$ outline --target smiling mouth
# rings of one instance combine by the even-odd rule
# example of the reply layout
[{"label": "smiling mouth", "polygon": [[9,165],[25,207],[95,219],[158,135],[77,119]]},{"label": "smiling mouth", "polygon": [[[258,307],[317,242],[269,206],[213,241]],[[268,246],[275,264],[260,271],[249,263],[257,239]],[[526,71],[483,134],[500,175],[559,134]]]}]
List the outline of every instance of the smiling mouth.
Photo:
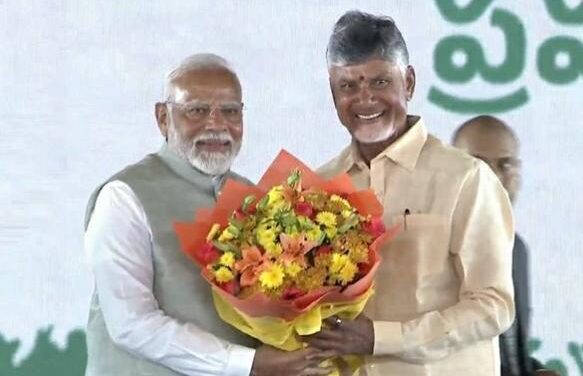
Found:
[{"label": "smiling mouth", "polygon": [[214,149],[215,148],[220,148],[229,147],[231,143],[229,140],[201,140],[197,142],[197,145],[205,147]]},{"label": "smiling mouth", "polygon": [[384,114],[384,111],[382,111],[375,113],[366,115],[364,114],[355,114],[355,117],[361,120],[372,120],[378,118]]}]

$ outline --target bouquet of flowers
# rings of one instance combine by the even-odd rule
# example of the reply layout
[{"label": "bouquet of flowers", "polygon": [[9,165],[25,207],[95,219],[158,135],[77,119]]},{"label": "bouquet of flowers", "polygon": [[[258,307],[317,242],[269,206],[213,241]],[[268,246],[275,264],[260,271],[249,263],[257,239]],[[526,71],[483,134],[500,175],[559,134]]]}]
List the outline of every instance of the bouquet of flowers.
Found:
[{"label": "bouquet of flowers", "polygon": [[[214,208],[197,210],[195,222],[174,224],[184,252],[201,267],[203,275],[212,286],[215,308],[221,318],[241,331],[265,343],[284,350],[300,349],[303,345],[295,336],[313,334],[321,329],[323,319],[336,315],[350,320],[360,314],[373,291],[373,278],[380,262],[379,245],[397,233],[398,227],[386,231],[381,218],[383,208],[371,190],[356,191],[346,173],[326,182],[298,160],[282,150],[255,188],[229,179]],[[349,364],[355,365],[358,360],[348,359]]]}]

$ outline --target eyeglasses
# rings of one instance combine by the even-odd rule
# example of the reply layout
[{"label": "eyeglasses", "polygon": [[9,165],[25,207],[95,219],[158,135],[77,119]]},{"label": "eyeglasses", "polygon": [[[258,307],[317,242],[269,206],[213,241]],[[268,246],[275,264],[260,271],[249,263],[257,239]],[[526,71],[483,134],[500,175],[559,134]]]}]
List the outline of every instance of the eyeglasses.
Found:
[{"label": "eyeglasses", "polygon": [[179,107],[186,117],[194,121],[201,121],[208,118],[214,110],[218,110],[223,118],[230,123],[237,123],[241,121],[242,117],[244,104],[240,102],[224,103],[219,104],[216,106],[211,106],[210,104],[202,102],[197,102],[179,103],[171,101],[164,102]]}]

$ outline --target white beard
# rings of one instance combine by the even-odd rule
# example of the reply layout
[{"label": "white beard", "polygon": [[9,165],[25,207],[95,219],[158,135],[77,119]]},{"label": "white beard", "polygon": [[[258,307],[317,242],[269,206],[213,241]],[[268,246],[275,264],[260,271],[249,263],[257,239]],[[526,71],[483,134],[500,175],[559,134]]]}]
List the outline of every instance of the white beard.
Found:
[{"label": "white beard", "polygon": [[360,127],[353,133],[353,137],[359,142],[365,144],[372,143],[376,143],[384,141],[388,139],[394,135],[395,131],[394,127],[387,127],[383,126],[371,125],[370,128],[366,127]]},{"label": "white beard", "polygon": [[[221,132],[212,132],[206,131],[198,135],[191,140],[187,140],[182,137],[176,129],[172,121],[168,130],[168,145],[170,149],[189,162],[192,166],[209,175],[221,175],[227,172],[231,167],[234,160],[240,151],[241,145],[241,140],[235,141],[227,131]],[[231,146],[230,150],[226,153],[201,151],[196,148],[196,143],[203,140],[210,140],[229,141]]]}]

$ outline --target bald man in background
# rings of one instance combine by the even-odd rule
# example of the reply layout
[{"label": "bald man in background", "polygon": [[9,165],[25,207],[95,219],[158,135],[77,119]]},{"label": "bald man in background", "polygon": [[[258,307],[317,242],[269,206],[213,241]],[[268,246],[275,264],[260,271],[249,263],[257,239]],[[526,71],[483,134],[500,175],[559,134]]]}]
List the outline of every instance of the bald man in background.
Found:
[{"label": "bald man in background", "polygon": [[[484,161],[495,173],[508,193],[510,200],[514,203],[520,186],[521,178],[521,162],[519,158],[519,141],[510,127],[498,118],[486,115],[480,115],[465,122],[455,131],[452,143],[469,154]],[[527,342],[529,335],[530,308],[528,258],[528,250],[521,237],[516,233],[513,251],[513,278],[515,294],[516,318],[511,328],[500,336],[500,344],[502,371],[502,376],[543,375],[551,376],[557,374],[552,371],[543,369],[542,364],[528,355]]]}]

